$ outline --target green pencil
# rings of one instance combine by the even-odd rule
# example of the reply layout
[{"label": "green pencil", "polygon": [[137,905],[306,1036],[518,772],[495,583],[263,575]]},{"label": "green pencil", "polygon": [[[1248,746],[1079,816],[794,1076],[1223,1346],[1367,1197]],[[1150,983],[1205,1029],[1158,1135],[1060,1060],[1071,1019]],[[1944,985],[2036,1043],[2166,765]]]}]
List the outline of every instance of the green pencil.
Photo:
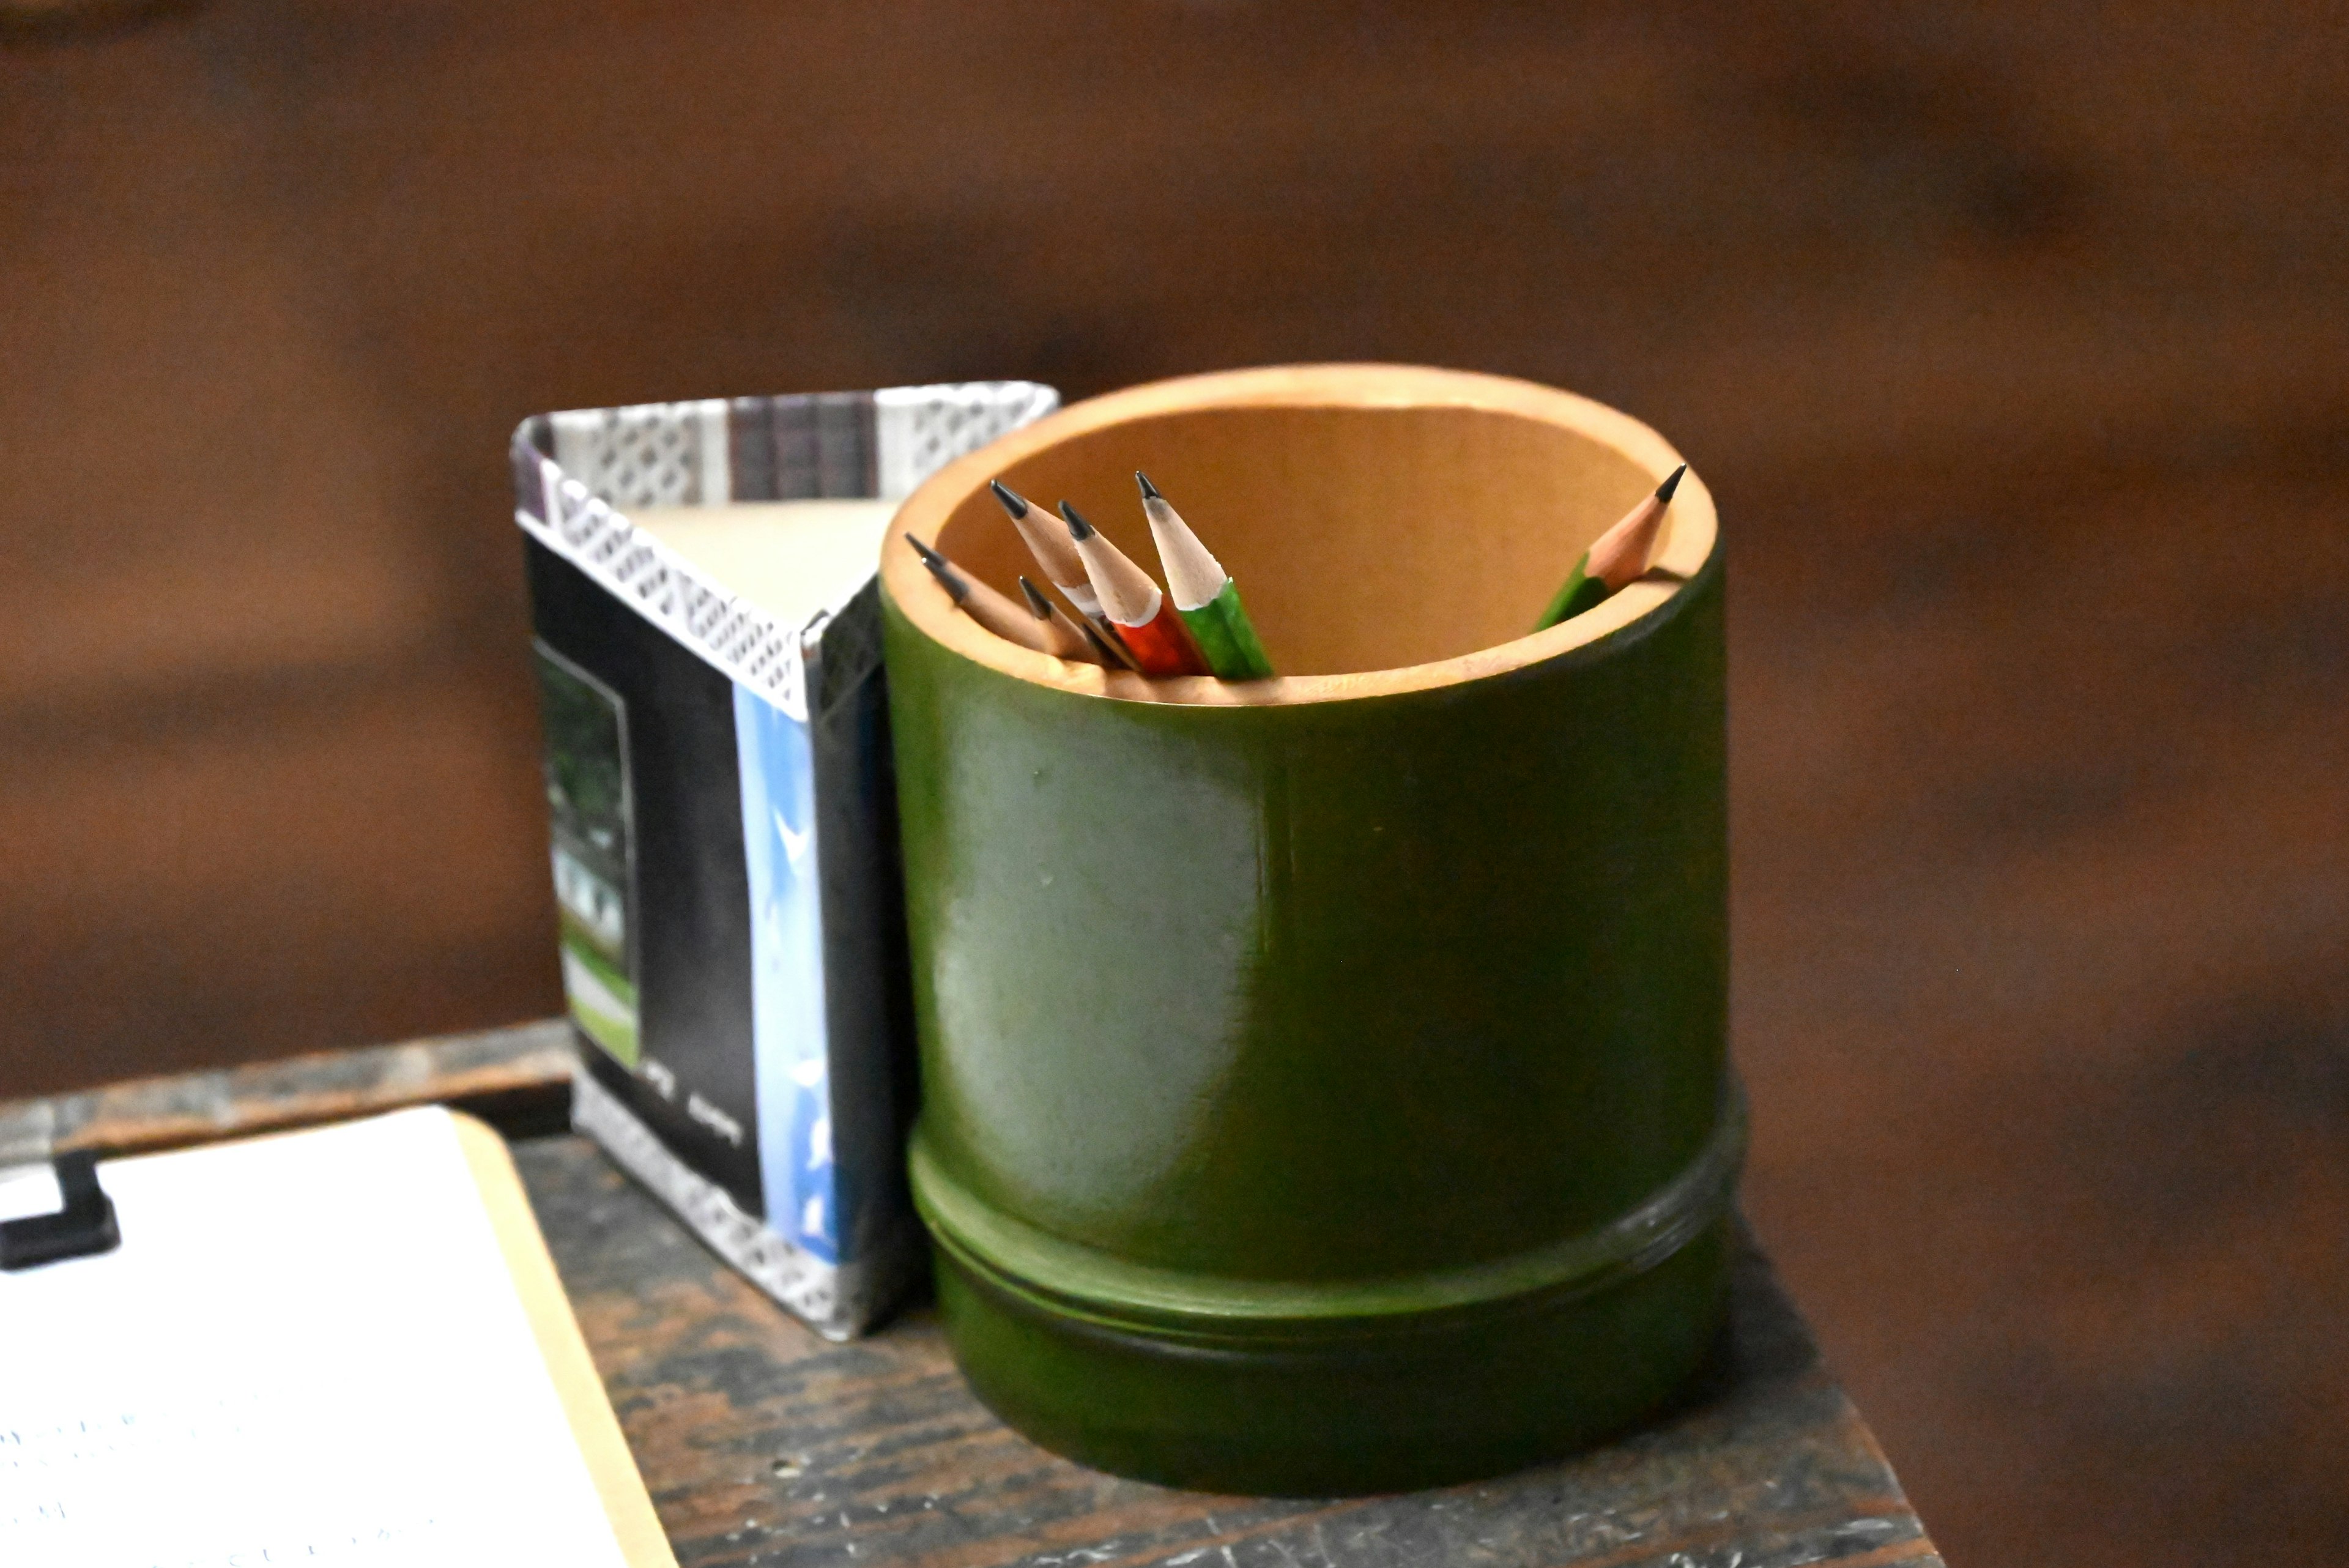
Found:
[{"label": "green pencil", "polygon": [[1276,674],[1241,601],[1236,584],[1143,472],[1135,472],[1148,522],[1157,546],[1175,607],[1216,678],[1234,681],[1270,679]]},{"label": "green pencil", "polygon": [[1543,629],[1596,607],[1644,572],[1657,531],[1687,466],[1683,462],[1666,478],[1651,496],[1641,501],[1582,555],[1534,628]]}]

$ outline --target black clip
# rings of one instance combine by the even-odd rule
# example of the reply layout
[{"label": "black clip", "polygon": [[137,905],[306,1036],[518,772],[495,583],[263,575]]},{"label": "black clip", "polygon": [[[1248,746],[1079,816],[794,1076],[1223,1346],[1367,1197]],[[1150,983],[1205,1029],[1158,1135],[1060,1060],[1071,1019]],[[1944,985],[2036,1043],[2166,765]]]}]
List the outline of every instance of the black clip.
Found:
[{"label": "black clip", "polygon": [[77,1257],[107,1252],[119,1245],[120,1237],[113,1204],[98,1182],[98,1152],[79,1148],[57,1156],[53,1168],[64,1203],[57,1212],[26,1217],[0,1223],[0,1271],[16,1271]]}]

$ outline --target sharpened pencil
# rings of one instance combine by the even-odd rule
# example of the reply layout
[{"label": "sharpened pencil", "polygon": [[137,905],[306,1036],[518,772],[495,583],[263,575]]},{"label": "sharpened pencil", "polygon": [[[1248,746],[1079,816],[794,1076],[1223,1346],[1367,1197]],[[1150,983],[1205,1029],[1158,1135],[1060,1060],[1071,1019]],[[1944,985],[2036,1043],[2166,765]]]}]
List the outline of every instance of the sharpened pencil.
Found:
[{"label": "sharpened pencil", "polygon": [[1143,472],[1135,471],[1143,504],[1166,576],[1168,593],[1212,673],[1220,680],[1237,681],[1269,679],[1275,672],[1243,606],[1235,581]]},{"label": "sharpened pencil", "polygon": [[1098,623],[1079,617],[1074,622],[1094,646],[1101,656],[1101,661],[1106,668],[1139,672],[1139,665],[1110,623],[1105,619]]},{"label": "sharpened pencil", "polygon": [[1543,629],[1596,607],[1644,573],[1660,525],[1688,465],[1683,462],[1647,497],[1609,529],[1578,559],[1567,580],[1550,602],[1534,629]]},{"label": "sharpened pencil", "polygon": [[954,566],[949,560],[908,533],[904,535],[930,573],[952,598],[957,607],[985,629],[1010,642],[1040,652],[1053,652],[1032,616],[1022,607]]},{"label": "sharpened pencil", "polygon": [[1081,616],[1070,619],[1070,623],[1081,632],[1095,651],[1098,662],[1110,669],[1138,672],[1138,666],[1131,653],[1114,634],[1114,630],[1105,619],[1098,624]]},{"label": "sharpened pencil", "polygon": [[1048,651],[1067,661],[1102,663],[1102,655],[1096,651],[1097,638],[1089,639],[1078,623],[1058,609],[1031,580],[1023,575],[1018,580],[1027,605],[1048,644]]},{"label": "sharpened pencil", "polygon": [[1144,676],[1205,675],[1210,672],[1174,607],[1150,576],[1102,535],[1065,500],[1059,508],[1103,611]]},{"label": "sharpened pencil", "polygon": [[1104,615],[1082,558],[1065,530],[1016,492],[997,480],[989,480],[990,490],[1020,535],[1045,576],[1111,649],[1116,664],[1137,669],[1134,659],[1124,654],[1116,631]]}]

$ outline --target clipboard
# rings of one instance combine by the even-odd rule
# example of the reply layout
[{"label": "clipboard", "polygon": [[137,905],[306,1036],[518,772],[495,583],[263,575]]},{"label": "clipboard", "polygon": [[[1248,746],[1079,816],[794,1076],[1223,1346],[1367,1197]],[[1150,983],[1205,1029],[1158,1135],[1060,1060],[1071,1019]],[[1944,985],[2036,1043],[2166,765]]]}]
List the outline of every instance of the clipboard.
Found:
[{"label": "clipboard", "polygon": [[[376,1564],[505,1563],[542,1540],[556,1556],[632,1568],[676,1568],[675,1559],[582,1336],[510,1152],[491,1127],[460,1113],[426,1106],[383,1116],[100,1164],[97,1173],[120,1215],[120,1247],[0,1274],[0,1342],[48,1354],[12,1357],[0,1400],[0,1557],[16,1563],[227,1564],[284,1561]],[[42,1212],[22,1170],[0,1186],[0,1215]]]}]

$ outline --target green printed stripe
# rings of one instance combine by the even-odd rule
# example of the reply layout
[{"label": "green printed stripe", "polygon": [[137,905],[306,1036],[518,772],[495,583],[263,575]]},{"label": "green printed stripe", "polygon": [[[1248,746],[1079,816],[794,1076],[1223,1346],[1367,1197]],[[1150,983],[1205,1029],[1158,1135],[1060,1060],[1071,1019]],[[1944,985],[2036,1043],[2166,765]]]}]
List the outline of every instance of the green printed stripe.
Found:
[{"label": "green printed stripe", "polygon": [[1270,679],[1275,673],[1242,604],[1235,582],[1228,577],[1215,598],[1195,609],[1177,609],[1214,676],[1228,681]]},{"label": "green printed stripe", "polygon": [[1551,601],[1534,629],[1544,629],[1596,607],[1611,596],[1603,579],[1587,576],[1588,556],[1587,550],[1578,560],[1567,580]]}]

